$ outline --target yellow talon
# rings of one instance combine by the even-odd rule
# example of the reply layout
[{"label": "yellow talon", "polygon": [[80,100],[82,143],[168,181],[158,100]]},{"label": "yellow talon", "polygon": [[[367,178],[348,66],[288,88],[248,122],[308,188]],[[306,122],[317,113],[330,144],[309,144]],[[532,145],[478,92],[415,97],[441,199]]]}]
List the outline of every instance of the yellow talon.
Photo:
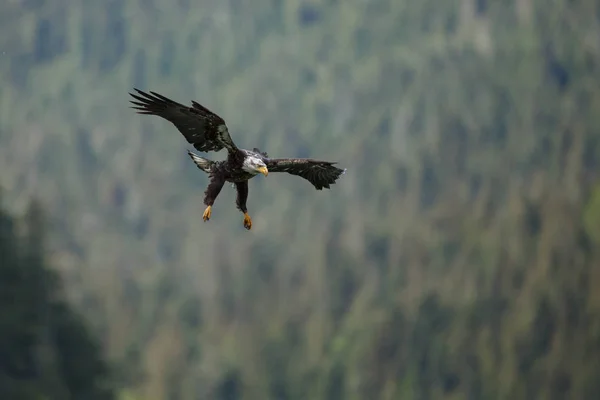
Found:
[{"label": "yellow talon", "polygon": [[203,219],[205,222],[209,220],[211,216],[211,206],[207,206],[203,214]]},{"label": "yellow talon", "polygon": [[249,213],[244,213],[244,219],[243,224],[244,222],[244,227],[248,230],[250,230],[252,226],[252,222],[251,217],[247,214]]}]

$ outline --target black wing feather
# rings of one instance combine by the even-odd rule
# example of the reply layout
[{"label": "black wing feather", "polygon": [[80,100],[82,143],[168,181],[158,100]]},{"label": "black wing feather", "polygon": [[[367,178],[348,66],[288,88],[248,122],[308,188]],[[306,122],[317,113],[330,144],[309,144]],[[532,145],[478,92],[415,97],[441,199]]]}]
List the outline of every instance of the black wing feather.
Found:
[{"label": "black wing feather", "polygon": [[346,169],[341,169],[334,166],[335,162],[330,162],[304,158],[286,158],[284,159],[268,159],[266,164],[269,172],[286,172],[293,175],[299,176],[307,180],[318,190],[325,188],[329,189],[331,184],[334,184],[339,177],[345,173]]},{"label": "black wing feather", "polygon": [[138,114],[157,115],[173,123],[191,145],[201,152],[218,151],[225,148],[230,152],[235,152],[239,150],[231,138],[226,123],[222,118],[193,100],[191,107],[183,105],[155,92],[146,93],[138,89],[134,89],[139,95],[129,93],[136,101],[130,100]]}]

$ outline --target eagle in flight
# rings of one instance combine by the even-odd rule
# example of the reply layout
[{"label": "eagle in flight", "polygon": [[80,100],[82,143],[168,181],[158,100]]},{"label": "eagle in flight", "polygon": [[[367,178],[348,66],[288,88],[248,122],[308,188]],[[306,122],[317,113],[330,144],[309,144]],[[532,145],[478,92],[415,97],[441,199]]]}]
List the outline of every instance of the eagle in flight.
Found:
[{"label": "eagle in flight", "polygon": [[157,115],[171,122],[196,149],[202,152],[219,151],[225,148],[228,153],[227,159],[223,161],[213,161],[199,156],[188,150],[188,154],[199,169],[209,174],[210,181],[204,194],[204,202],[206,208],[203,214],[203,221],[209,221],[212,207],[225,182],[232,182],[237,191],[236,206],[244,215],[243,226],[249,230],[253,227],[246,204],[248,194],[248,180],[260,173],[267,176],[269,172],[285,172],[305,178],[318,190],[329,187],[347,170],[335,167],[333,162],[302,158],[269,158],[267,154],[256,148],[249,150],[238,148],[231,139],[228,128],[223,118],[193,100],[191,106],[185,106],[155,92],[146,93],[134,87],[137,94],[129,93],[135,100],[130,100],[138,114]]}]

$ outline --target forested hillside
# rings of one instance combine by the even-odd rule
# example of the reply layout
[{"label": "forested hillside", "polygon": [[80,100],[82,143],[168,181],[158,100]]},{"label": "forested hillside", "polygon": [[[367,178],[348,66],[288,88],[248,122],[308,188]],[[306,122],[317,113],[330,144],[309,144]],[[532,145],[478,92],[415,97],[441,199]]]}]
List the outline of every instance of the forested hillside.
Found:
[{"label": "forested hillside", "polygon": [[[123,399],[176,400],[207,399],[600,399],[600,99],[600,5],[594,0],[419,0],[198,0],[149,0],[67,1],[12,0],[0,2],[0,181],[9,209],[20,213],[33,195],[49,216],[47,255],[62,277],[70,302],[88,318],[113,366]],[[254,229],[245,231],[230,185],[220,193],[209,222],[202,222],[203,194],[209,179],[186,156],[189,146],[171,124],[159,118],[134,114],[128,103],[132,87],[154,91],[186,104],[196,100],[225,118],[234,141],[242,148],[257,147],[275,157],[300,156],[336,161],[349,171],[329,190],[317,191],[304,179],[276,173],[251,179],[248,206]],[[222,160],[225,152],[206,156]]]},{"label": "forested hillside", "polygon": [[114,398],[113,387],[116,382],[111,381],[111,369],[102,358],[101,350],[94,335],[89,332],[87,321],[83,320],[64,299],[59,276],[48,267],[43,255],[45,238],[44,221],[38,206],[30,205],[25,219],[19,219],[7,214],[0,207],[0,398],[20,400],[39,399],[69,399],[110,400]]}]

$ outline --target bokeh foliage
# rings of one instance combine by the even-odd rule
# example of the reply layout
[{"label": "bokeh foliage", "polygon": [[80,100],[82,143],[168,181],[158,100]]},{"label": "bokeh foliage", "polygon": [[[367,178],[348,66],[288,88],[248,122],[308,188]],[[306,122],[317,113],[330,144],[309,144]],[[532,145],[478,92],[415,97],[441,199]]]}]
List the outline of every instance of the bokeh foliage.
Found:
[{"label": "bokeh foliage", "polygon": [[57,273],[48,267],[44,258],[45,231],[43,218],[38,205],[34,204],[29,207],[26,218],[16,218],[0,209],[0,398],[20,400],[73,399],[109,400],[114,398],[109,367],[103,359],[101,349],[95,337],[89,332],[88,323],[65,301]]},{"label": "bokeh foliage", "polygon": [[[123,369],[119,375],[129,388],[126,396],[148,399],[384,399],[593,398],[600,395],[600,299],[594,287],[600,282],[599,229],[600,90],[598,83],[600,7],[594,0],[433,1],[245,0],[110,0],[105,2],[13,0],[0,4],[0,181],[7,189],[6,197],[16,208],[32,195],[39,197],[51,216],[51,255],[65,277],[71,301],[83,310],[100,334],[108,357]],[[224,116],[238,145],[260,148],[275,156],[308,156],[338,160],[349,171],[331,191],[317,192],[301,179],[274,174],[251,181],[249,207],[255,226],[249,234],[243,230],[233,191],[227,187],[219,197],[210,223],[201,223],[203,189],[208,181],[185,156],[185,140],[166,122],[135,114],[128,107],[128,92],[133,86],[156,91],[186,103],[193,98]]]}]

